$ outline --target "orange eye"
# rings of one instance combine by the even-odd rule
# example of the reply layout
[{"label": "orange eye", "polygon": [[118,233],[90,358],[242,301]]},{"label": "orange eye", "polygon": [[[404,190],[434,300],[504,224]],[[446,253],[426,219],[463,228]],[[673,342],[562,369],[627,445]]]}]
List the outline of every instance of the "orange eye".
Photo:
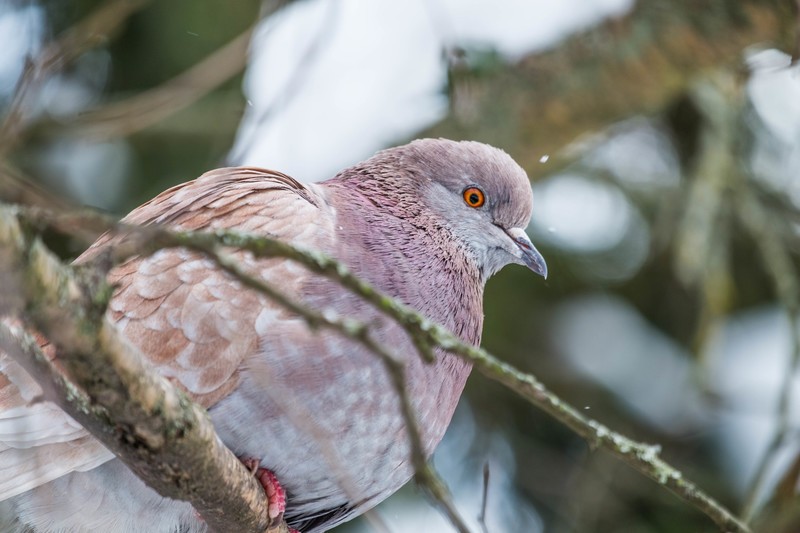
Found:
[{"label": "orange eye", "polygon": [[478,208],[484,205],[485,201],[485,197],[484,192],[480,189],[476,187],[467,187],[463,192],[463,198],[467,205],[473,208]]}]

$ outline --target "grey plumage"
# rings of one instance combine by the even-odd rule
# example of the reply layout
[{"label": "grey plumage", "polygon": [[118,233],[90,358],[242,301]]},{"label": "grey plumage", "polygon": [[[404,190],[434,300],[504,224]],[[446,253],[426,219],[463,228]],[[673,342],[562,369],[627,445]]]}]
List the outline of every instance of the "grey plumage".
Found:
[{"label": "grey plumage", "polygon": [[[329,332],[312,332],[301,320],[217,270],[208,260],[186,250],[163,250],[147,258],[136,258],[114,269],[109,278],[118,285],[106,318],[158,369],[208,408],[220,438],[240,457],[256,457],[277,475],[288,494],[287,521],[305,533],[321,532],[379,503],[410,478],[409,450],[399,403],[380,360],[358,345]],[[487,279],[506,264],[516,262],[546,275],[544,261],[524,234],[532,206],[531,189],[524,171],[505,153],[481,143],[427,139],[382,152],[318,185],[303,185],[282,174],[255,168],[224,168],[170,189],[132,212],[125,220],[138,224],[161,223],[187,230],[228,228],[265,234],[331,255],[349,266],[356,274],[477,346],[481,340],[483,287]],[[51,404],[28,404],[39,388],[9,357],[0,354],[0,499],[7,499],[22,522],[39,531],[204,531],[204,526],[188,504],[162,498],[142,483],[80,427]],[[441,351],[434,365],[423,364],[403,330],[333,282],[285,260],[255,260],[246,253],[234,253],[248,270],[311,306],[370,322],[378,339],[408,361],[407,386],[419,419],[425,451],[431,454],[446,430],[471,367],[461,359]],[[467,205],[465,190],[476,187],[485,198],[479,207]],[[77,261],[85,261],[114,240],[104,236]]]}]

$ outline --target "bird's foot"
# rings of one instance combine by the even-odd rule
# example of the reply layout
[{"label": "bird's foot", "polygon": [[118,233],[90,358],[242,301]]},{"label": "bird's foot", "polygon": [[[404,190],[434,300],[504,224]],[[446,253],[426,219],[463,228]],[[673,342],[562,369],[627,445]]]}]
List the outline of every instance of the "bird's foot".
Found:
[{"label": "bird's foot", "polygon": [[[271,523],[275,524],[283,520],[286,504],[286,496],[285,491],[272,471],[261,467],[258,459],[244,459],[241,460],[244,465],[254,476],[264,489],[269,501],[268,508],[268,515]],[[289,529],[289,533],[300,533],[297,529]]]}]

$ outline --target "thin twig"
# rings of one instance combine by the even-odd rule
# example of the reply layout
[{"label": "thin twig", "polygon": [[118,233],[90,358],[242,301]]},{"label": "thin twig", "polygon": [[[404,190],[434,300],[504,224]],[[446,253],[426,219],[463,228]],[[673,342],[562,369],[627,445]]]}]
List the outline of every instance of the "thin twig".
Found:
[{"label": "thin twig", "polygon": [[327,328],[357,342],[379,357],[385,366],[399,399],[409,441],[416,482],[428,492],[431,498],[441,509],[459,533],[469,533],[469,529],[455,507],[445,483],[427,459],[422,444],[422,439],[416,413],[409,397],[406,385],[406,363],[388,350],[370,335],[369,328],[366,324],[345,317],[341,318],[330,313],[320,312],[298,302],[266,282],[249,274],[239,266],[239,262],[230,255],[220,253],[216,245],[208,246],[206,240],[202,240],[188,247],[203,254],[242,284],[265,295],[286,309],[300,316],[312,329]]},{"label": "thin twig", "polygon": [[[130,98],[85,111],[74,121],[64,126],[72,129],[69,134],[87,136],[97,140],[104,140],[116,137],[129,135],[153,125],[191,105],[210,92],[243,71],[247,64],[248,50],[253,33],[253,27],[249,27],[229,42],[183,72],[155,88],[145,91]],[[268,18],[293,0],[274,0],[262,3],[262,9],[259,16],[262,20]]]},{"label": "thin twig", "polygon": [[[15,258],[2,265],[22,281],[16,286],[31,305],[25,306],[33,323],[59,350],[58,365],[52,364],[29,336],[0,323],[0,340],[4,351],[14,358],[48,391],[58,391],[49,398],[88,430],[151,487],[163,496],[189,501],[213,530],[264,531],[270,526],[266,495],[262,488],[218,438],[206,412],[163,378],[152,373],[127,343],[121,340],[102,318],[111,290],[105,283],[105,273],[99,269],[78,269],[64,265],[36,238],[31,238],[19,223],[14,209],[0,206],[0,256]],[[274,524],[272,531],[286,531],[285,524]],[[11,308],[3,310],[15,316],[22,310]],[[85,395],[80,389],[92,392]]]},{"label": "thin twig", "polygon": [[227,232],[217,232],[212,235],[188,234],[173,234],[185,246],[196,238],[215,238],[226,245],[248,250],[258,257],[283,257],[297,261],[313,271],[330,277],[361,296],[402,325],[418,343],[436,346],[465,358],[486,376],[505,385],[567,426],[594,446],[601,447],[615,455],[641,473],[654,480],[706,514],[726,531],[743,532],[749,531],[748,527],[720,504],[684,477],[682,473],[659,457],[660,447],[634,441],[585,416],[551,392],[533,376],[523,373],[480,348],[465,343],[443,328],[429,321],[411,309],[381,293],[349,272],[343,265],[318,253],[301,250],[277,241]]},{"label": "thin twig", "polygon": [[502,384],[568,427],[591,445],[608,451],[636,470],[653,480],[708,516],[724,531],[737,532],[750,532],[749,527],[718,502],[684,477],[680,471],[659,457],[661,447],[634,441],[585,416],[550,391],[532,375],[524,373],[480,348],[466,343],[445,329],[424,318],[417,312],[382,293],[359,279],[340,263],[320,253],[296,248],[288,244],[267,237],[242,234],[232,231],[198,232],[179,232],[156,226],[138,227],[121,224],[116,227],[130,236],[138,235],[143,238],[130,240],[114,247],[115,260],[122,260],[131,255],[146,254],[165,247],[181,246],[199,250],[221,245],[248,251],[258,258],[270,258],[281,257],[298,262],[313,272],[327,276],[357,294],[404,327],[424,353],[431,354],[434,346],[456,354],[473,364],[476,369],[489,378]]},{"label": "thin twig", "polygon": [[798,313],[800,305],[800,288],[797,283],[795,269],[779,234],[780,224],[771,217],[743,179],[738,179],[737,198],[739,219],[750,234],[774,287],[776,297],[786,311],[791,339],[791,356],[781,386],[778,399],[776,428],[759,463],[745,499],[742,514],[745,521],[749,522],[754,518],[761,493],[766,482],[769,465],[774,461],[777,453],[788,437],[791,427],[790,410],[794,379],[800,368],[800,332],[798,328]]},{"label": "thin twig", "polygon": [[111,0],[66,31],[56,39],[46,45],[36,58],[28,60],[18,81],[12,101],[0,128],[0,157],[10,152],[12,148],[21,142],[29,122],[26,112],[29,103],[48,76],[98,44],[106,42],[128,17],[146,5],[150,0]]},{"label": "thin twig", "polygon": [[25,204],[64,212],[76,207],[63,198],[36,184],[30,177],[7,161],[0,161],[0,202]]},{"label": "thin twig", "polygon": [[490,475],[490,470],[489,463],[485,462],[483,469],[482,498],[480,512],[478,516],[478,522],[483,533],[489,533],[488,527],[486,521]]},{"label": "thin twig", "polygon": [[384,363],[391,378],[394,388],[400,399],[404,418],[407,424],[407,429],[412,450],[412,459],[414,466],[416,482],[428,492],[429,496],[439,507],[459,533],[469,533],[469,529],[453,503],[450,493],[446,485],[432,465],[426,458],[422,447],[420,431],[406,386],[405,369],[405,363],[385,352],[382,353],[373,349],[373,352],[379,355]]},{"label": "thin twig", "polygon": [[203,238],[182,240],[178,243],[169,232],[155,226],[145,227],[128,226],[114,223],[111,218],[99,213],[66,214],[52,218],[47,210],[32,208],[21,211],[28,214],[28,219],[43,229],[42,224],[52,223],[60,230],[74,233],[80,231],[96,231],[104,225],[112,224],[117,231],[130,233],[142,237],[114,247],[116,254],[112,262],[117,263],[137,252],[137,248],[147,248],[147,254],[163,247],[182,245],[207,257],[242,284],[266,296],[279,305],[302,318],[311,329],[326,328],[359,343],[382,360],[400,400],[401,407],[407,430],[416,480],[428,493],[460,533],[470,533],[468,528],[456,509],[445,484],[434,468],[427,461],[417,420],[406,386],[405,362],[385,348],[371,336],[367,325],[352,319],[318,311],[296,301],[262,279],[254,277],[241,268],[234,257],[220,252],[219,241]]},{"label": "thin twig", "polygon": [[[711,272],[714,264],[724,266],[719,249],[726,241],[717,230],[715,240],[707,237],[715,232],[711,217],[722,208],[728,193],[732,191],[736,208],[734,212],[751,237],[774,288],[775,295],[786,311],[789,323],[792,352],[779,394],[776,428],[758,465],[743,506],[742,517],[745,522],[750,522],[754,515],[766,480],[768,470],[779,450],[786,440],[790,429],[790,409],[794,379],[800,366],[800,331],[797,324],[800,305],[800,289],[792,260],[785,247],[782,237],[787,232],[781,223],[765,209],[750,182],[736,170],[735,162],[741,142],[738,133],[744,96],[741,83],[732,76],[723,72],[710,75],[697,84],[691,92],[692,99],[703,117],[699,147],[700,152],[692,190],[695,194],[694,210],[687,208],[687,215],[684,219],[685,241],[698,234],[707,235],[705,241],[688,248],[685,255],[703,259],[696,269],[705,278],[706,292],[726,276]],[[703,215],[690,217],[692,211]]]},{"label": "thin twig", "polygon": [[88,137],[95,141],[129,135],[153,125],[191,105],[210,92],[242,71],[246,65],[247,52],[253,28],[249,28],[225,45],[177,76],[158,86],[121,101],[111,103],[82,113],[73,121],[63,126],[69,129],[69,134]]}]

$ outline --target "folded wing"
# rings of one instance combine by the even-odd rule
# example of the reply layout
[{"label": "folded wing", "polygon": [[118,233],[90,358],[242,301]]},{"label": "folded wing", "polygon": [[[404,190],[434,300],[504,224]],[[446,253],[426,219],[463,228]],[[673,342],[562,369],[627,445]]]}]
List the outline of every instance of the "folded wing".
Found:
[{"label": "folded wing", "polygon": [[[174,382],[205,407],[210,407],[237,387],[241,362],[258,348],[258,333],[268,330],[271,321],[279,320],[285,312],[258,294],[246,290],[229,275],[216,268],[210,259],[185,249],[164,249],[146,258],[134,258],[112,270],[109,279],[117,286],[106,317],[158,372]],[[231,229],[265,235],[308,248],[323,249],[332,241],[333,214],[317,187],[303,185],[283,174],[255,168],[230,168],[211,171],[196,180],[171,188],[129,214],[124,221],[136,224],[162,224],[182,230]],[[41,400],[41,387],[8,356],[0,352],[0,501],[74,471],[90,470],[114,456],[54,404]],[[298,291],[300,266],[284,260],[256,260],[246,252],[231,250],[250,274],[289,291]],[[75,261],[89,262],[107,247],[117,244],[119,238],[106,234]]]}]

